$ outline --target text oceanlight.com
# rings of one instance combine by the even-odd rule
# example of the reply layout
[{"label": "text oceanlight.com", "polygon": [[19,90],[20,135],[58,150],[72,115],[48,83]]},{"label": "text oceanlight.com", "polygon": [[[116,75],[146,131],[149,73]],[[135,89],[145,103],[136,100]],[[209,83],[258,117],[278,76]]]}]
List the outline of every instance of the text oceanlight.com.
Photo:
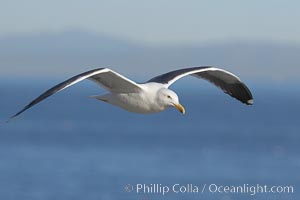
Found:
[{"label": "text oceanlight.com", "polygon": [[141,184],[139,183],[134,185],[128,184],[124,188],[126,192],[134,192],[138,194],[166,195],[171,193],[176,194],[199,194],[209,192],[209,193],[228,194],[244,194],[253,195],[265,193],[278,194],[283,193],[290,194],[294,193],[294,187],[290,185],[282,186],[273,186],[257,184],[251,185],[250,184],[234,185],[208,184],[197,185],[195,184],[177,184],[179,183],[167,185],[161,184]]}]

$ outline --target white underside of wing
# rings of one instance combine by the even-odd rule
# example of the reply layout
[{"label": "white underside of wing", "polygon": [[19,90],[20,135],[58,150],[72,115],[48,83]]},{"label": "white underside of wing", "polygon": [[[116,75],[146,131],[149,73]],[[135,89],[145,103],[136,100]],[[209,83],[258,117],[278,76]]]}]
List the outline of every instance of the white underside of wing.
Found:
[{"label": "white underside of wing", "polygon": [[118,73],[113,71],[109,69],[105,69],[105,71],[103,71],[103,73],[93,75],[88,78],[90,80],[96,83],[110,91],[123,93],[127,93],[138,92],[144,89],[143,88],[140,84],[138,84],[131,80]]}]

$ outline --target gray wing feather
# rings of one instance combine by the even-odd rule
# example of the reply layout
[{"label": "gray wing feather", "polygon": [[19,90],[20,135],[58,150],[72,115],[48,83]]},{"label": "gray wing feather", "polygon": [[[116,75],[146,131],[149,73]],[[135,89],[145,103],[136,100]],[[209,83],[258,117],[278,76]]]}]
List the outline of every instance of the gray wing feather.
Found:
[{"label": "gray wing feather", "polygon": [[227,94],[248,105],[253,105],[253,98],[251,93],[247,86],[236,76],[233,74],[224,70],[209,66],[202,67],[196,67],[181,69],[169,72],[153,78],[147,82],[156,82],[164,84],[168,87],[177,80],[187,75],[191,75],[195,77],[204,79],[212,83],[221,89]]}]

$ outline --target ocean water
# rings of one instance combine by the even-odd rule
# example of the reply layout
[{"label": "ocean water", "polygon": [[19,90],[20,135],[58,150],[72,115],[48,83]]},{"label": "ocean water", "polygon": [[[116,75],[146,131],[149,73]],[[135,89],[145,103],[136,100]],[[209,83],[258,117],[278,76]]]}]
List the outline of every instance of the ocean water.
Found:
[{"label": "ocean water", "polygon": [[[223,200],[240,199],[299,199],[300,183],[300,90],[297,84],[284,83],[280,84],[249,84],[255,99],[254,106],[246,106],[234,100],[208,84],[194,86],[187,84],[183,86],[176,85],[172,88],[178,93],[182,104],[186,107],[186,115],[182,115],[174,108],[158,114],[142,115],[127,112],[104,103],[85,97],[105,92],[92,84],[84,83],[61,92],[37,105],[9,123],[0,123],[0,199],[11,200],[106,200],[209,199],[219,199]],[[4,121],[45,90],[52,86],[55,81],[9,81],[1,81],[1,120]],[[258,185],[268,187],[277,186],[281,189],[285,186],[293,186],[293,192],[254,192],[250,187]],[[231,188],[241,186],[248,188],[248,192],[224,192],[225,185]],[[162,190],[168,188],[169,192],[163,194]],[[193,191],[187,191],[190,186]],[[220,188],[219,193],[215,187]]]}]

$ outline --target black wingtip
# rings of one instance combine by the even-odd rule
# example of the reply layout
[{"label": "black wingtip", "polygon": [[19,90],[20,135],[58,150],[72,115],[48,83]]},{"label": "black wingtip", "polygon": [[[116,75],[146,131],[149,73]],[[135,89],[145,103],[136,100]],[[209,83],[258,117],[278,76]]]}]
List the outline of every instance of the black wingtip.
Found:
[{"label": "black wingtip", "polygon": [[15,115],[11,117],[4,122],[7,123],[8,123],[17,117],[17,115]]},{"label": "black wingtip", "polygon": [[242,102],[243,103],[247,105],[253,105],[254,103],[253,95],[252,94],[249,88],[242,82],[237,82],[239,83],[233,84],[230,86],[225,87],[230,91],[230,95],[235,98]]},{"label": "black wingtip", "polygon": [[22,113],[29,108],[31,107],[29,106],[30,104],[24,107],[24,108],[14,115],[9,118],[9,119],[4,122],[7,123],[8,123],[14,119]]}]

